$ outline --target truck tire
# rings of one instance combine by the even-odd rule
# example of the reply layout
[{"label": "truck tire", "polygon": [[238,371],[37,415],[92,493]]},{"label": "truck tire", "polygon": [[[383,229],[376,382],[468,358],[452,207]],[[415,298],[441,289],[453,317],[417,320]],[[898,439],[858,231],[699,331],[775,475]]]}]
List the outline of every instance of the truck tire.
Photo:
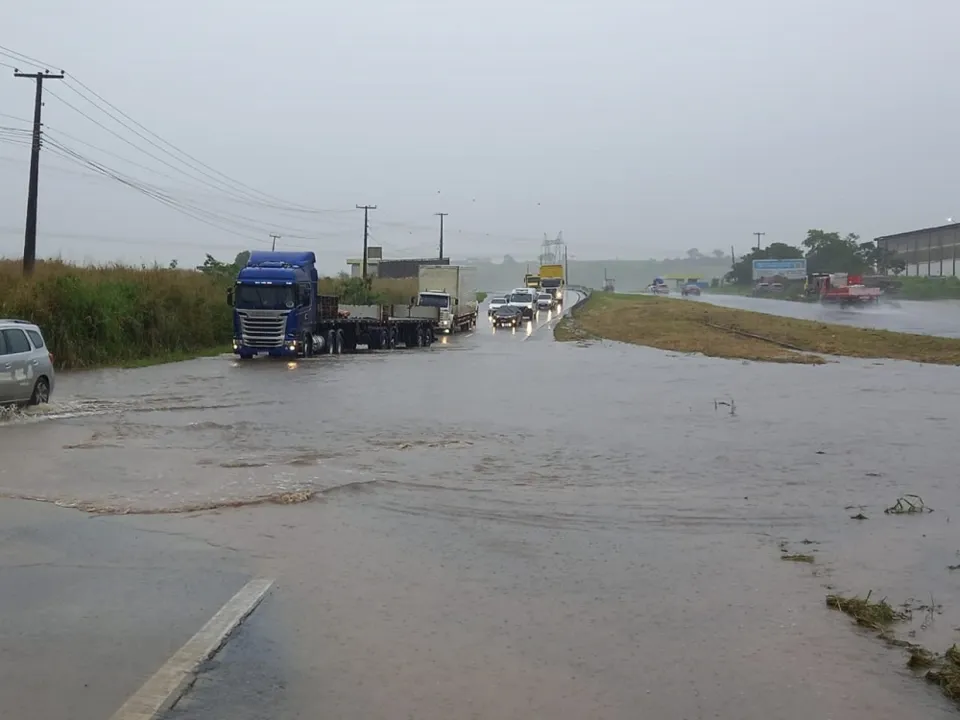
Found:
[{"label": "truck tire", "polygon": [[431,346],[434,341],[434,336],[432,328],[428,327],[425,330],[425,344],[427,347]]},{"label": "truck tire", "polygon": [[326,347],[325,349],[327,354],[334,354],[334,345],[336,341],[336,337],[335,332],[331,330],[327,333],[326,338]]},{"label": "truck tire", "polygon": [[415,346],[421,349],[424,345],[424,332],[422,327],[417,327],[415,337]]},{"label": "truck tire", "polygon": [[336,343],[335,354],[339,355],[344,352],[344,335],[342,330],[338,330],[336,334]]}]

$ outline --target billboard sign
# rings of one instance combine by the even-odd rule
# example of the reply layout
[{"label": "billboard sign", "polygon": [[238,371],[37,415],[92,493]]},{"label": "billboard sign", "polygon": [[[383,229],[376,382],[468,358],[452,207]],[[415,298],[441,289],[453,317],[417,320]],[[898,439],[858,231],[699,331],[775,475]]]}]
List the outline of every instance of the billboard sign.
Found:
[{"label": "billboard sign", "polygon": [[807,276],[807,263],[805,258],[795,259],[776,260],[766,259],[756,259],[752,261],[752,275],[754,281],[764,278],[769,278],[780,276],[790,280],[804,280]]}]

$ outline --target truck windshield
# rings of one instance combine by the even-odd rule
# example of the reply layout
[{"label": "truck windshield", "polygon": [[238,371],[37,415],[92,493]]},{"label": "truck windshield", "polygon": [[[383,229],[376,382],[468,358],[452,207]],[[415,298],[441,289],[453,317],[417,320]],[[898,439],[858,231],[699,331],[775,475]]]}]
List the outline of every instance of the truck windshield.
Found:
[{"label": "truck windshield", "polygon": [[419,302],[420,306],[427,307],[448,308],[449,304],[449,296],[441,294],[421,293],[419,297]]},{"label": "truck windshield", "polygon": [[534,302],[534,297],[532,294],[524,293],[516,293],[510,296],[510,302],[517,303],[530,303]]},{"label": "truck windshield", "polygon": [[562,281],[558,277],[553,279],[546,279],[542,280],[541,287],[548,288],[555,288],[560,287]]},{"label": "truck windshield", "polygon": [[240,309],[288,309],[295,307],[295,296],[293,286],[243,285],[237,285],[235,306]]}]

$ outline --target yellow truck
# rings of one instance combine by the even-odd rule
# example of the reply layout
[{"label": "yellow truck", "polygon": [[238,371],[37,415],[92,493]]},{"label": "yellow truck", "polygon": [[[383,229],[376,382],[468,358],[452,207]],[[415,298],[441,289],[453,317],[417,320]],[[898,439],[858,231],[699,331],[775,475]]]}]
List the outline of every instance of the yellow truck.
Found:
[{"label": "yellow truck", "polygon": [[540,265],[540,286],[542,292],[549,292],[553,294],[558,304],[562,304],[565,292],[565,288],[564,265],[560,264]]}]

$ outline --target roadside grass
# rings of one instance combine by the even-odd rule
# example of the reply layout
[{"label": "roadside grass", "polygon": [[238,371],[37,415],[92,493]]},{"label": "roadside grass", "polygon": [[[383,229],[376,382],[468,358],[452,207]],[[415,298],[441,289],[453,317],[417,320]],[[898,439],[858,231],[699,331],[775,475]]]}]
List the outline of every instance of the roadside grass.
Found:
[{"label": "roadside grass", "polygon": [[686,353],[700,353],[706,356],[783,363],[818,364],[825,362],[822,355],[896,359],[935,364],[960,365],[960,339],[872,330],[782,317],[749,311],[720,307],[699,302],[650,296],[595,293],[571,317],[558,324],[554,337],[562,341],[579,340],[595,337]]},{"label": "roadside grass", "polygon": [[358,278],[338,277],[320,277],[318,283],[318,293],[324,295],[335,295],[341,298],[341,303],[348,304],[409,304],[411,299],[418,294],[418,278],[368,278],[369,289],[364,288],[362,279]]},{"label": "roadside grass", "polygon": [[24,319],[39,324],[59,369],[142,363],[166,357],[193,357],[228,345],[231,337],[231,314],[226,302],[222,284],[197,271],[151,267],[129,267],[116,264],[77,266],[58,260],[39,260],[32,276],[23,278],[20,261],[2,260],[0,264],[0,316]]}]

